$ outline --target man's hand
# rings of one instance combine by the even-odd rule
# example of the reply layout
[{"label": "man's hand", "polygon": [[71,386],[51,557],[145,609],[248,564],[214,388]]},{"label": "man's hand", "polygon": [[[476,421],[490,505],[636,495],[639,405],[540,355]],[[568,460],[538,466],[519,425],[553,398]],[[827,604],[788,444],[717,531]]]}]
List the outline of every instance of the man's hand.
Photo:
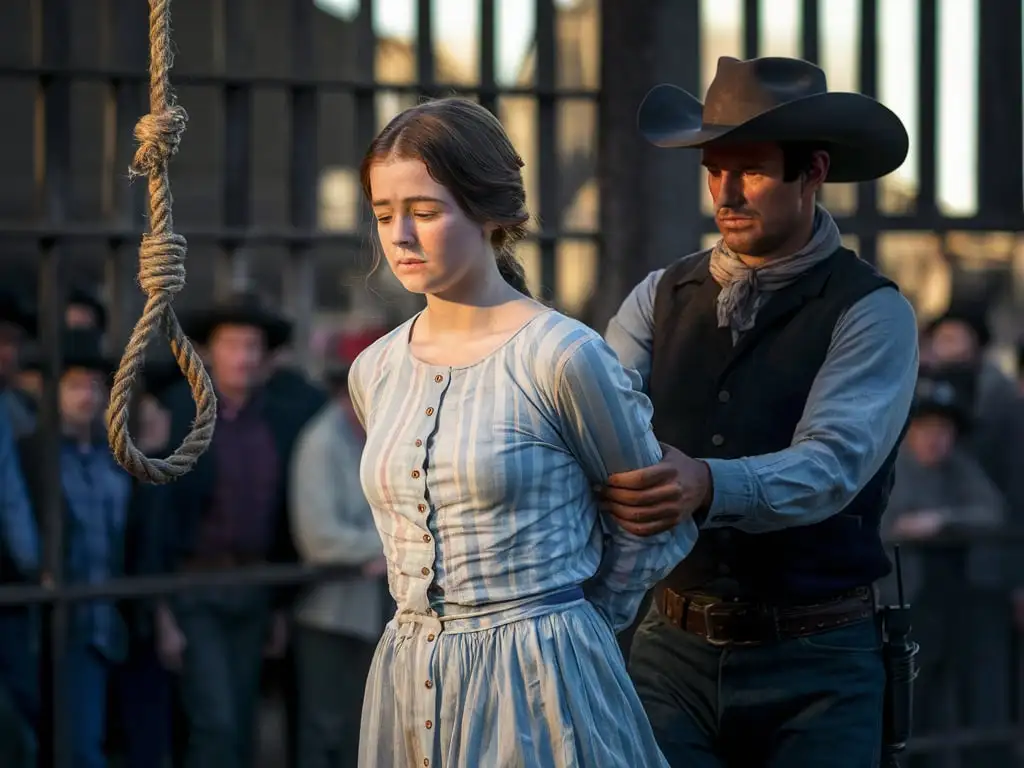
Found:
[{"label": "man's hand", "polygon": [[613,517],[622,528],[638,536],[651,536],[671,529],[703,507],[711,505],[713,490],[709,467],[703,462],[691,458],[671,446],[662,443],[663,460],[651,467],[611,475],[606,486],[599,492],[601,510]]}]

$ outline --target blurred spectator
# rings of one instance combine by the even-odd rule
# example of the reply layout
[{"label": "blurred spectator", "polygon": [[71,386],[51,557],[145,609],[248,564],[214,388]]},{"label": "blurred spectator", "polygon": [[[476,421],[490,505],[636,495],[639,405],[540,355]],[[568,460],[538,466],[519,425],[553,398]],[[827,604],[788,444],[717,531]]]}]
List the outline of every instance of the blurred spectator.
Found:
[{"label": "blurred spectator", "polygon": [[[922,367],[908,429],[896,463],[896,479],[881,528],[887,543],[912,543],[901,552],[905,599],[912,604],[915,637],[921,645],[921,674],[917,681],[915,732],[922,735],[953,726],[958,709],[961,720],[981,725],[1009,724],[1009,688],[1004,671],[1009,668],[1010,653],[1006,579],[998,547],[966,544],[955,539],[945,546],[935,540],[944,535],[997,529],[1005,523],[1006,511],[1003,497],[962,442],[972,429],[975,375],[969,366]],[[1009,754],[1001,748],[969,751],[976,764],[1000,768],[1008,765]],[[897,601],[894,573],[880,583],[882,601],[891,604]],[[934,765],[934,757],[915,758],[911,765]]]},{"label": "blurred spectator", "polygon": [[291,515],[293,535],[305,562],[351,565],[355,573],[348,578],[314,587],[301,599],[296,613],[299,704],[299,768],[355,768],[357,762],[363,693],[373,654],[384,625],[384,575],[386,571],[382,544],[360,484],[359,465],[365,436],[353,411],[347,388],[348,369],[358,353],[376,337],[364,335],[340,337],[335,356],[326,369],[333,400],[304,428],[291,465]]},{"label": "blurred spectator", "polygon": [[7,412],[11,428],[16,439],[32,433],[35,427],[34,405],[31,399],[18,388],[22,347],[28,339],[35,335],[37,322],[35,314],[27,305],[13,293],[0,289],[0,407]]},{"label": "blurred spectator", "polygon": [[[98,584],[123,574],[125,524],[131,488],[130,477],[115,463],[107,444],[106,435],[97,430],[97,420],[106,403],[106,380],[115,365],[102,355],[100,334],[89,329],[66,330],[63,341],[63,366],[59,383],[59,406],[63,437],[60,455],[60,470],[63,498],[65,553],[62,578],[69,584]],[[101,768],[105,766],[106,702],[108,681],[112,666],[124,660],[127,649],[127,631],[113,600],[89,600],[71,605],[64,665],[66,680],[63,705],[67,708],[71,755],[75,768]],[[45,447],[42,434],[37,433],[20,441],[19,453],[30,498],[38,517],[46,496]]]},{"label": "blurred spectator", "polygon": [[[212,445],[190,473],[164,488],[170,513],[164,539],[167,568],[187,572],[218,572],[274,561],[295,560],[287,522],[287,468],[295,439],[304,424],[303,406],[269,393],[263,385],[267,355],[289,341],[291,325],[250,294],[238,294],[183,321],[184,330],[197,343],[206,347],[210,374],[218,394],[218,418]],[[254,732],[263,655],[282,657],[287,644],[288,591],[252,586],[184,592],[159,605],[157,619],[158,652],[167,667],[180,671],[182,701],[188,722],[187,768],[250,768],[254,763]],[[170,446],[179,445],[194,420],[194,406],[187,395],[174,395],[169,388],[163,398],[171,413]]]}]

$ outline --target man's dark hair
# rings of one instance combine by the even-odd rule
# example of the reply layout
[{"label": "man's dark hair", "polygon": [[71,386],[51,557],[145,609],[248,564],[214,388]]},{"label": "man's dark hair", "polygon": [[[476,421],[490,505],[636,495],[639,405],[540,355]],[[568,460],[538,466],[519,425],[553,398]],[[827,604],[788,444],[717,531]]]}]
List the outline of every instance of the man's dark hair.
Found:
[{"label": "man's dark hair", "polygon": [[781,142],[784,161],[784,182],[794,182],[803,174],[808,173],[811,169],[814,153],[826,149],[819,144],[808,142]]}]

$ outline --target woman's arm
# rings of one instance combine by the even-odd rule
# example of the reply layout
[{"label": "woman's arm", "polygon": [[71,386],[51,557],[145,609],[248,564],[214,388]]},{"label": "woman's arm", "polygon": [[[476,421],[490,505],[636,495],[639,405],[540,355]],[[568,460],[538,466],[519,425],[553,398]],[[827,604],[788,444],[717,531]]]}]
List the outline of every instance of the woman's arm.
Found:
[{"label": "woman's arm", "polygon": [[[652,407],[650,401],[640,390],[639,378],[634,372],[623,369],[613,352],[599,336],[581,333],[580,338],[567,346],[556,366],[555,381],[555,406],[563,438],[593,484],[603,485],[609,474],[650,466],[661,460],[661,450],[651,427]],[[631,624],[646,592],[666,575],[690,552],[697,538],[697,527],[689,520],[662,534],[641,538],[622,529],[607,515],[599,518],[604,536],[604,550],[600,569],[588,586],[588,597],[606,615],[617,632]]]}]

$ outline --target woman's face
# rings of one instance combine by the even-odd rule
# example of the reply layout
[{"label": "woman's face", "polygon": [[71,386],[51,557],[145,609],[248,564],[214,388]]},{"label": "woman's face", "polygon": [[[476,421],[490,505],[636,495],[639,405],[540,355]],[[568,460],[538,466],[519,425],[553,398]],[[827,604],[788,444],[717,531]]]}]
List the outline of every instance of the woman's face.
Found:
[{"label": "woman's face", "polygon": [[432,178],[423,162],[417,159],[392,159],[375,163],[370,169],[369,180],[378,235],[388,264],[397,278],[409,292],[423,294],[442,294],[481,269],[487,258],[494,260],[488,243],[493,226],[483,226],[469,219],[457,204],[447,189]]}]

